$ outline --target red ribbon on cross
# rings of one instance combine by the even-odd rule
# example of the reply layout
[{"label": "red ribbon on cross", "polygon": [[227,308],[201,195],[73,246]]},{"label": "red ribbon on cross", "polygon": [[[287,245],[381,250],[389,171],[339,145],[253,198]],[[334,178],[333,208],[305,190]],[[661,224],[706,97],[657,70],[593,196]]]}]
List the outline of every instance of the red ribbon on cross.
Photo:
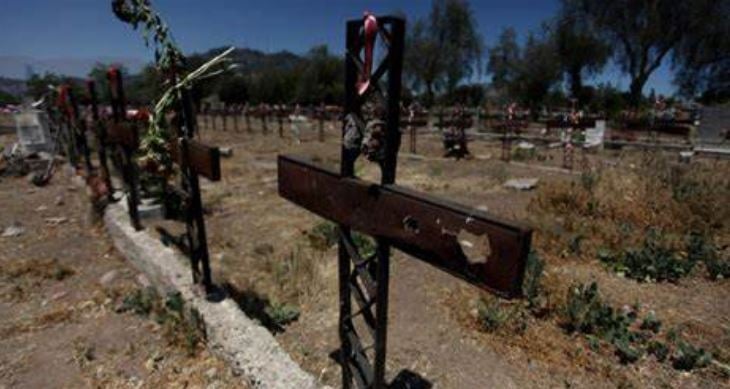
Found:
[{"label": "red ribbon on cross", "polygon": [[365,12],[364,17],[364,53],[365,55],[363,69],[360,75],[360,79],[357,83],[357,90],[359,95],[362,95],[366,92],[370,85],[370,80],[372,68],[374,44],[378,29],[377,20],[375,16],[368,12]]},{"label": "red ribbon on cross", "polygon": [[58,87],[58,91],[57,106],[63,111],[64,111],[69,119],[74,119],[74,113],[69,100],[70,86],[65,84]]}]

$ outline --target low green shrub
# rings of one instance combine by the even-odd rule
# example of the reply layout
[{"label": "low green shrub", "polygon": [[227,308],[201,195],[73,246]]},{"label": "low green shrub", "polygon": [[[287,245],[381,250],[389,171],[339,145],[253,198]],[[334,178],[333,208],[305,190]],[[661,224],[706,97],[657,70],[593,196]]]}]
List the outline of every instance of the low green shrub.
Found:
[{"label": "low green shrub", "polygon": [[[638,304],[627,312],[620,312],[602,301],[597,284],[594,282],[589,285],[574,285],[569,290],[562,324],[568,333],[580,333],[584,335],[591,349],[595,351],[599,349],[601,339],[612,346],[615,354],[624,365],[636,362],[646,354],[653,355],[660,362],[665,361],[671,353],[670,346],[658,338],[662,323],[656,316],[653,311],[649,312],[637,327],[638,313]],[[668,342],[677,344],[677,348],[672,357],[672,367],[681,370],[690,370],[707,366],[712,359],[712,355],[701,348],[695,347],[679,339],[676,331],[668,331],[665,336]]]},{"label": "low green shrub", "polygon": [[544,270],[544,263],[535,250],[531,250],[528,256],[522,290],[524,295],[528,302],[528,307],[532,309],[539,307],[541,305],[540,296],[542,289],[541,283]]},{"label": "low green shrub", "polygon": [[[311,247],[318,250],[323,251],[327,250],[337,244],[340,236],[338,230],[338,226],[331,222],[326,221],[318,224],[310,231],[306,233]],[[367,258],[375,253],[375,244],[373,240],[362,234],[353,231],[351,234],[353,243],[363,258]]]},{"label": "low green shrub", "polygon": [[615,271],[635,280],[646,282],[659,281],[666,281],[675,282],[690,273],[696,263],[692,258],[686,258],[677,250],[669,246],[655,230],[650,230],[641,246],[637,248],[633,247],[617,253],[613,253],[607,250],[600,250],[597,257]]},{"label": "low green shrub", "polygon": [[299,318],[300,314],[299,308],[295,306],[287,304],[274,303],[265,307],[265,312],[271,319],[276,325],[283,326],[295,321]]},{"label": "low green shrub", "polygon": [[508,314],[502,310],[498,303],[494,302],[490,304],[487,304],[481,299],[478,308],[478,319],[482,329],[488,332],[494,332],[500,328],[508,318]]},{"label": "low green shrub", "polygon": [[687,371],[699,368],[706,367],[712,360],[712,355],[703,349],[698,347],[696,347],[683,341],[679,341],[676,352],[672,357],[672,365],[675,369]]},{"label": "low green shrub", "polygon": [[688,259],[694,262],[703,262],[711,279],[720,279],[730,277],[730,261],[721,259],[716,246],[704,234],[693,232],[689,234],[687,242],[687,251]]}]

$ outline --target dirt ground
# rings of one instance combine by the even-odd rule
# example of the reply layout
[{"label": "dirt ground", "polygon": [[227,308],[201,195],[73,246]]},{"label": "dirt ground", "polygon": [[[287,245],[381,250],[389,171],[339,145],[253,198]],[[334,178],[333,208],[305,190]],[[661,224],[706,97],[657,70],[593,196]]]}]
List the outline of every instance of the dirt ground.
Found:
[{"label": "dirt ground", "polygon": [[142,315],[131,312],[138,306],[129,305],[129,298],[137,293],[153,296],[145,288],[149,282],[117,254],[99,224],[94,222],[84,190],[74,186],[66,173],[58,171],[48,186],[36,189],[26,178],[0,177],[0,231],[14,225],[24,230],[20,235],[0,237],[0,388],[151,388],[160,387],[183,388],[242,388],[241,377],[234,376],[222,360],[208,353],[199,341],[185,345],[174,332],[177,327],[169,327],[170,321],[154,314]]},{"label": "dirt ground", "polygon": [[[282,153],[293,153],[310,157],[323,164],[336,168],[339,157],[339,130],[329,124],[325,143],[317,142],[315,129],[303,131],[302,143],[293,139],[286,126],[280,139],[276,124],[270,123],[268,135],[263,135],[255,120],[253,133],[248,134],[242,121],[237,131],[210,130],[203,119],[203,142],[233,149],[233,156],[223,160],[223,182],[204,184],[203,199],[211,215],[207,217],[215,277],[240,292],[243,306],[249,305],[252,300],[272,305],[291,304],[299,308],[300,317],[277,332],[276,337],[301,365],[327,384],[339,385],[339,367],[330,356],[338,348],[336,249],[313,248],[310,237],[322,219],[277,196],[276,155]],[[730,387],[729,377],[712,367],[685,373],[647,356],[635,364],[623,365],[606,349],[593,351],[583,337],[568,334],[559,326],[557,314],[523,318],[520,331],[502,330],[492,333],[479,330],[473,315],[475,300],[489,296],[425,264],[398,253],[392,263],[388,347],[388,374],[391,379],[405,371],[414,372],[438,388],[510,387]],[[442,159],[439,137],[425,134],[418,137],[418,155],[408,154],[408,138],[404,136],[398,168],[398,184],[451,199],[512,220],[529,220],[528,206],[537,192],[507,190],[502,184],[509,178],[539,178],[540,184],[577,181],[579,174],[561,169],[563,151],[540,149],[535,157],[506,164],[498,160],[502,149],[498,143],[475,142],[469,146],[475,158],[458,161]],[[545,280],[563,295],[573,282],[597,281],[606,300],[618,308],[640,303],[642,313],[654,310],[666,326],[689,334],[695,342],[725,359],[730,345],[730,306],[726,299],[730,286],[727,280],[710,281],[702,277],[690,277],[673,284],[642,284],[614,274],[596,261],[545,255]],[[640,161],[636,152],[605,151],[598,155],[575,152],[575,166],[631,169]],[[377,178],[375,166],[359,162],[358,175],[373,180]],[[507,307],[522,302],[500,302]],[[542,237],[538,233],[534,239],[539,245]]]},{"label": "dirt ground", "polygon": [[[392,260],[387,373],[390,380],[413,374],[420,376],[424,387],[456,388],[563,387],[730,387],[730,375],[721,368],[730,362],[730,305],[726,300],[730,287],[728,280],[710,280],[696,274],[673,283],[640,283],[614,273],[593,258],[563,252],[543,233],[547,226],[537,224],[529,208],[541,191],[513,191],[502,186],[510,178],[539,178],[538,187],[564,183],[569,186],[582,179],[580,173],[562,170],[562,150],[540,148],[535,154],[508,164],[500,161],[501,145],[480,141],[469,144],[474,158],[458,161],[442,158],[439,137],[424,133],[418,137],[418,154],[408,154],[408,138],[404,136],[398,168],[398,184],[456,201],[508,219],[527,221],[537,229],[532,242],[545,262],[544,282],[551,313],[525,316],[524,301],[500,301],[428,265],[396,252]],[[18,222],[26,230],[21,236],[0,238],[2,269],[2,316],[0,320],[0,380],[7,387],[82,386],[192,386],[231,387],[237,380],[222,363],[197,346],[194,353],[154,314],[138,315],[121,308],[141,287],[138,274],[117,257],[101,230],[90,222],[86,198],[59,174],[48,188],[34,189],[25,178],[1,178],[0,191],[3,207],[0,225],[4,228]],[[250,134],[241,120],[238,131],[214,131],[203,125],[202,140],[208,144],[232,148],[233,156],[223,159],[222,182],[202,182],[214,280],[226,285],[245,311],[267,325],[294,359],[323,383],[339,387],[340,368],[331,356],[338,349],[337,324],[338,311],[336,249],[322,246],[314,239],[324,220],[277,196],[276,155],[283,153],[301,154],[331,167],[337,167],[339,158],[339,129],[328,124],[325,142],[318,142],[315,129],[304,129],[301,143],[294,140],[286,125],[281,139],[275,122],[264,135],[256,121]],[[635,363],[622,365],[609,347],[594,348],[581,334],[569,334],[561,327],[559,308],[571,283],[597,281],[604,299],[618,309],[637,306],[641,315],[653,310],[665,326],[711,352],[718,363],[686,373],[646,355]],[[641,152],[604,151],[599,154],[575,152],[575,170],[597,168],[629,173],[642,161]],[[473,313],[478,300],[495,302],[508,317],[502,329],[485,331]],[[356,173],[366,179],[377,180],[377,168],[359,161]],[[38,376],[33,369],[48,364],[53,374]],[[729,167],[726,163],[710,162],[719,173]],[[116,269],[111,281],[101,279]],[[625,193],[630,208],[633,193]],[[65,221],[46,219],[63,216]]]}]

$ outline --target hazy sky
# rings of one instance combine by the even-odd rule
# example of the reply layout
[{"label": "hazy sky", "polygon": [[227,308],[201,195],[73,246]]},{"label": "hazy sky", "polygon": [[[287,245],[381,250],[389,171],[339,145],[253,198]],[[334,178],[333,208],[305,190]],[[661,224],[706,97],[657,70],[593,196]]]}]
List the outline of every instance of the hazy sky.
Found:
[{"label": "hazy sky", "polygon": [[[401,11],[410,19],[426,15],[430,7],[429,0],[270,0],[266,1],[230,0],[152,0],[153,4],[167,21],[177,41],[186,52],[205,50],[212,47],[227,45],[256,48],[267,52],[285,50],[302,53],[314,45],[325,43],[335,52],[340,53],[344,44],[344,21],[359,16],[366,10],[379,14]],[[112,13],[109,0],[3,0],[1,16],[0,56],[27,56],[39,59],[60,58],[130,57],[151,60],[151,52],[145,48],[139,35],[117,20]],[[512,26],[523,38],[529,30],[538,28],[542,21],[554,15],[558,7],[558,0],[471,0],[479,28],[488,45],[493,44],[501,29]],[[665,65],[651,78],[646,93],[652,87],[665,94],[672,89],[669,71]],[[629,83],[614,70],[610,69],[599,79],[611,82],[625,89]]]}]

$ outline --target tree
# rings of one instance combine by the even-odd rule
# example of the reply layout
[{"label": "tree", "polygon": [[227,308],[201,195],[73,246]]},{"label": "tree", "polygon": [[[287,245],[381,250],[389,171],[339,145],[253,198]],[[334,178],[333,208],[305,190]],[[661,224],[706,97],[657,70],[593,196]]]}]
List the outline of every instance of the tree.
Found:
[{"label": "tree", "polygon": [[676,71],[675,82],[681,94],[687,97],[693,97],[700,96],[704,102],[721,102],[730,100],[730,24],[726,21],[730,20],[730,0],[717,1],[705,0],[696,0],[695,5],[691,11],[693,20],[701,19],[705,22],[695,24],[693,29],[687,32],[673,55],[673,66]]},{"label": "tree", "polygon": [[242,75],[235,75],[226,79],[221,85],[218,94],[220,100],[227,104],[241,104],[247,102],[249,98],[248,90],[249,88],[247,80]]},{"label": "tree", "polygon": [[438,83],[443,72],[444,64],[440,57],[438,44],[435,40],[431,39],[426,21],[422,19],[418,19],[408,33],[404,63],[406,76],[414,90],[419,90],[424,86],[426,90],[426,104],[430,106],[433,102],[436,88],[440,86]]},{"label": "tree", "polygon": [[561,73],[560,62],[556,52],[554,41],[549,37],[547,26],[543,26],[543,30],[538,33],[530,33],[524,47],[519,47],[514,30],[510,28],[504,30],[501,34],[496,45],[489,50],[489,58],[487,70],[492,76],[492,84],[501,94],[510,100],[519,102],[530,107],[535,111],[543,103],[553,87],[559,83]]},{"label": "tree", "polygon": [[501,94],[513,97],[519,94],[517,83],[521,70],[521,49],[518,44],[516,38],[516,31],[512,28],[506,28],[501,33],[496,44],[489,49],[487,68],[487,73],[492,74],[492,84]]},{"label": "tree", "polygon": [[164,91],[164,80],[160,75],[159,67],[149,64],[142,68],[139,74],[129,76],[125,85],[126,98],[130,103],[138,106],[142,106],[154,104]]},{"label": "tree", "polygon": [[426,88],[427,104],[432,103],[437,88],[444,88],[448,92],[452,92],[459,84],[463,80],[473,75],[474,70],[478,68],[481,60],[483,45],[482,38],[477,30],[477,24],[470,6],[466,0],[434,0],[431,9],[428,19],[420,19],[415,22],[408,35],[408,41],[406,45],[405,62],[406,72],[415,90],[422,86]]},{"label": "tree", "polygon": [[629,96],[631,104],[637,106],[641,100],[643,89],[650,76],[670,53],[681,41],[688,30],[699,21],[691,19],[693,0],[564,0],[563,6],[568,12],[586,20],[600,31],[610,45],[615,48],[614,58],[621,68],[630,78]]},{"label": "tree", "polygon": [[568,80],[572,97],[585,102],[587,96],[583,88],[583,77],[589,75],[595,75],[603,69],[611,54],[610,49],[604,39],[597,34],[590,20],[581,16],[574,8],[564,4],[552,25],[551,30],[562,70]]},{"label": "tree", "polygon": [[58,86],[62,83],[62,78],[53,73],[46,72],[43,76],[35,74],[29,79],[27,81],[27,94],[36,100],[42,97],[48,93],[50,88],[54,88]]},{"label": "tree", "polygon": [[554,43],[547,34],[547,30],[544,26],[540,33],[530,33],[526,42],[520,68],[519,79],[519,90],[522,103],[531,108],[534,113],[537,113],[539,107],[543,104],[551,89],[559,83],[561,78],[561,72],[560,61]]},{"label": "tree", "polygon": [[15,96],[11,94],[4,91],[0,90],[0,105],[17,104],[21,101]]},{"label": "tree", "polygon": [[313,47],[306,56],[306,62],[298,76],[296,92],[296,102],[303,103],[316,104],[323,102],[330,104],[341,101],[344,96],[344,85],[343,81],[344,67],[343,61],[336,57],[331,55],[326,45]]}]

